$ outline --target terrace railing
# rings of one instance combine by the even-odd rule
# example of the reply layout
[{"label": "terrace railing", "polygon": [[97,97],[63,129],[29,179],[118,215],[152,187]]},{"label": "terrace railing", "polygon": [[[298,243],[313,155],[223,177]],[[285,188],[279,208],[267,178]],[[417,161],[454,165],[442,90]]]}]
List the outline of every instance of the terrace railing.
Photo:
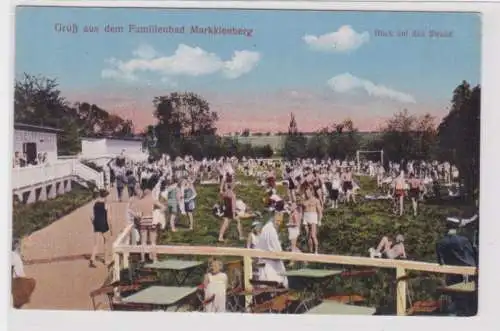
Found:
[{"label": "terrace railing", "polygon": [[168,245],[145,246],[139,245],[129,245],[133,225],[128,225],[120,234],[113,244],[113,252],[114,262],[113,277],[114,281],[120,280],[120,270],[129,268],[129,257],[131,253],[144,253],[155,252],[156,254],[173,255],[223,256],[243,257],[244,286],[246,290],[251,288],[250,280],[252,276],[252,258],[264,258],[332,264],[395,269],[397,282],[396,289],[396,306],[398,315],[407,315],[407,281],[405,277],[408,271],[417,271],[442,274],[456,274],[472,276],[477,274],[477,268],[473,267],[453,266],[446,266],[433,263],[403,260],[379,259],[352,256],[282,252],[271,252],[254,249],[227,247]]},{"label": "terrace railing", "polygon": [[12,169],[12,189],[14,190],[30,186],[49,181],[67,177],[73,175],[73,168],[74,160],[62,160],[34,166],[18,167]]},{"label": "terrace railing", "polygon": [[84,180],[96,182],[95,183],[99,189],[104,187],[104,179],[102,174],[84,165],[78,160],[74,158],[68,158],[34,166],[12,168],[12,189],[15,190],[47,182],[64,178],[76,176]]},{"label": "terrace railing", "polygon": [[75,160],[73,166],[73,173],[74,175],[87,181],[90,181],[94,182],[98,189],[103,189],[104,187],[104,174],[97,171],[91,168],[80,162]]}]

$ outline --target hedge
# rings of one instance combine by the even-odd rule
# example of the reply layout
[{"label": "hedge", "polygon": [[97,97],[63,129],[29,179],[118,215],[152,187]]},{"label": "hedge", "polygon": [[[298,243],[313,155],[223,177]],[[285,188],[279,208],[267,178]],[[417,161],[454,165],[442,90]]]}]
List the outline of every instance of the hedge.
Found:
[{"label": "hedge", "polygon": [[91,190],[78,187],[75,187],[72,191],[50,200],[40,201],[30,204],[14,204],[13,209],[13,219],[12,226],[14,238],[21,238],[41,229],[89,202],[93,199],[93,193]]}]

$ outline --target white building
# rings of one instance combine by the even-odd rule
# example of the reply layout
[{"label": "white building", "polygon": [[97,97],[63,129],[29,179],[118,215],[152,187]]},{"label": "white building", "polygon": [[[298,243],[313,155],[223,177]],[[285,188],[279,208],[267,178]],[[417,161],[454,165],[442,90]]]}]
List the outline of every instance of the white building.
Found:
[{"label": "white building", "polygon": [[142,139],[138,138],[93,138],[85,137],[81,139],[82,152],[81,150],[81,157],[86,158],[105,155],[118,155],[124,150],[127,155],[139,155],[144,153],[143,148]]},{"label": "white building", "polygon": [[14,144],[13,149],[14,153],[19,151],[19,155],[25,153],[29,164],[32,160],[36,159],[38,154],[46,154],[48,162],[52,162],[57,160],[58,151],[57,146],[57,134],[62,131],[54,128],[18,123],[14,123]]},{"label": "white building", "polygon": [[[73,182],[85,183],[92,180],[98,188],[104,188],[104,182],[103,174],[96,171],[80,162],[76,156],[58,159],[57,134],[62,132],[62,130],[47,127],[18,123],[14,123],[14,133],[13,154],[18,153],[22,156],[25,155],[27,163],[25,166],[13,166],[11,180],[13,194],[17,199],[23,203],[31,203],[42,200],[51,199],[71,191]],[[39,154],[46,157],[44,162],[41,163],[31,162],[37,158]]]}]

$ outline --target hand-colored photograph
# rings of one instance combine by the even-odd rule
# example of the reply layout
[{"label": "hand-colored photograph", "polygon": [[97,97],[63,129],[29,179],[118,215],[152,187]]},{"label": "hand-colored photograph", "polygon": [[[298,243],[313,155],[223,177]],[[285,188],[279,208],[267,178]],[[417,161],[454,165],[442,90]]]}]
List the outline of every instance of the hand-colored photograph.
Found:
[{"label": "hand-colored photograph", "polygon": [[481,67],[481,17],[479,13],[350,11],[67,7],[17,6],[15,12],[15,66],[12,135],[12,192],[11,307],[23,310],[146,311],[218,313],[435,316],[473,316],[477,314],[478,288]]}]

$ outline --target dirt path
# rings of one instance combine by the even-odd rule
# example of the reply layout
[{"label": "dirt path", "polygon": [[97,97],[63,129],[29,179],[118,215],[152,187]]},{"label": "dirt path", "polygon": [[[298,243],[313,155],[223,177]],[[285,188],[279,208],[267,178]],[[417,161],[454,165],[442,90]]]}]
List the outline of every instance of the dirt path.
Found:
[{"label": "dirt path", "polygon": [[[94,200],[41,230],[34,233],[23,240],[23,255],[26,262],[25,269],[27,276],[36,279],[37,285],[27,309],[54,309],[77,310],[93,310],[89,294],[93,290],[99,288],[105,281],[109,274],[107,268],[100,262],[96,268],[89,268],[87,259],[91,253],[93,241],[92,226],[90,220]],[[115,202],[117,194],[112,190],[109,199],[109,216],[113,231],[113,236],[109,248],[114,240],[125,226],[125,213],[126,203]],[[99,305],[103,307],[106,299],[102,297],[98,299]],[[103,246],[101,242],[99,252],[103,253]]]}]

